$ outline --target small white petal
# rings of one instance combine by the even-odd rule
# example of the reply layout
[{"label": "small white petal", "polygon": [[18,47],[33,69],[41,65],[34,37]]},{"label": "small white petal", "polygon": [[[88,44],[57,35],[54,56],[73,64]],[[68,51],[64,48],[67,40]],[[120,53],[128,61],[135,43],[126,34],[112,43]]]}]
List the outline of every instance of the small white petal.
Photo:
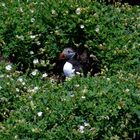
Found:
[{"label": "small white petal", "polygon": [[124,91],[128,92],[131,90],[127,89]]},{"label": "small white petal", "polygon": [[39,46],[41,43],[38,41],[35,43]]},{"label": "small white petal", "polygon": [[35,18],[31,18],[31,19],[32,24],[35,20]]},{"label": "small white petal", "polygon": [[84,29],[85,26],[84,25],[80,25],[80,28],[83,29]]},{"label": "small white petal", "polygon": [[25,85],[25,82],[22,82],[22,85]]},{"label": "small white petal", "polygon": [[82,100],[83,99],[87,98],[85,96],[81,96]]},{"label": "small white petal", "polygon": [[32,51],[30,51],[31,56],[33,54],[35,53]]},{"label": "small white petal", "polygon": [[48,76],[47,72],[46,74],[45,72],[42,76],[42,78],[44,78]]},{"label": "small white petal", "polygon": [[10,65],[8,65],[4,68],[8,71],[10,71],[12,68],[12,66]]},{"label": "small white petal", "polygon": [[39,60],[38,59],[34,59],[33,62],[34,64],[38,64],[39,62]]},{"label": "small white petal", "polygon": [[37,74],[38,70],[33,70],[35,71],[32,71],[31,75],[35,76]]},{"label": "small white petal", "polygon": [[51,12],[53,15],[56,14],[56,11],[53,9]]},{"label": "small white petal", "polygon": [[16,87],[16,92],[17,92],[21,91],[17,88]]},{"label": "small white petal", "polygon": [[22,82],[23,82],[23,79],[21,77],[17,79],[17,81]]},{"label": "small white petal", "polygon": [[40,87],[34,87],[34,89],[36,92],[39,88]]},{"label": "small white petal", "polygon": [[42,116],[43,112],[38,112],[37,114],[40,118]]},{"label": "small white petal", "polygon": [[98,27],[94,30],[98,33],[99,33],[99,29]]},{"label": "small white petal", "polygon": [[79,126],[79,131],[80,133],[84,133],[84,126]]},{"label": "small white petal", "polygon": [[81,11],[81,8],[77,8],[76,10],[76,14],[79,15],[80,15]]},{"label": "small white petal", "polygon": [[5,7],[5,3],[0,4],[4,7]]},{"label": "small white petal", "polygon": [[90,124],[86,122],[84,122],[84,126],[90,126]]},{"label": "small white petal", "polygon": [[35,39],[36,36],[35,35],[31,35],[30,37],[31,39]]}]

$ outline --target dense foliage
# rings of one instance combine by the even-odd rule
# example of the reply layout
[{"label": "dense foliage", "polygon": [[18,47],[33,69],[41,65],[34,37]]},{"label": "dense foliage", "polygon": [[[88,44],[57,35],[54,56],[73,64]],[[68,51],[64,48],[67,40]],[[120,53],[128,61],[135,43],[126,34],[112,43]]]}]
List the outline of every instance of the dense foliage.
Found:
[{"label": "dense foliage", "polygon": [[[114,5],[108,5],[94,1],[88,0],[74,1],[76,0],[44,1],[42,0],[20,1],[7,0],[0,3],[0,54],[6,59],[0,61],[0,101],[1,105],[0,112],[0,139],[80,139],[111,139],[113,140],[135,138],[140,134],[140,80],[139,76],[140,64],[140,40],[139,36],[140,28],[140,10],[139,6],[131,6],[127,4],[121,5],[119,2]],[[89,49],[91,53],[95,54],[102,63],[102,71],[100,76],[83,78],[78,76],[71,79],[67,79],[64,83],[57,83],[55,77],[48,77],[47,72],[53,67],[59,52],[65,47],[85,47]],[[40,66],[45,68],[44,74],[37,70]],[[24,70],[24,73],[18,70]]]}]

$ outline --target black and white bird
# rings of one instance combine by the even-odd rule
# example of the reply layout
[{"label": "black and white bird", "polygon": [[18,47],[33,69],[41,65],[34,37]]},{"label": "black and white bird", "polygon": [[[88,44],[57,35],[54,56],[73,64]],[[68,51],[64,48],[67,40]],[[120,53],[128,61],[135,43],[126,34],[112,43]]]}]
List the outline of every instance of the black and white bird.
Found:
[{"label": "black and white bird", "polygon": [[78,74],[82,72],[82,66],[80,62],[80,61],[77,60],[77,53],[71,48],[65,48],[61,54],[60,53],[59,60],[64,62],[62,62],[62,64],[63,74],[64,72],[65,77],[71,77],[75,75],[76,73]]},{"label": "black and white bird", "polygon": [[86,77],[89,72],[91,76],[94,76],[95,74],[100,72],[100,65],[99,61],[95,55],[90,54],[90,53],[87,49],[83,49],[83,47],[80,51],[80,49],[77,49],[75,52],[74,49],[70,48],[65,48],[60,55],[59,58],[60,63],[59,64],[60,67],[59,68],[63,73],[65,77],[71,77],[75,75],[76,74],[82,74]]}]

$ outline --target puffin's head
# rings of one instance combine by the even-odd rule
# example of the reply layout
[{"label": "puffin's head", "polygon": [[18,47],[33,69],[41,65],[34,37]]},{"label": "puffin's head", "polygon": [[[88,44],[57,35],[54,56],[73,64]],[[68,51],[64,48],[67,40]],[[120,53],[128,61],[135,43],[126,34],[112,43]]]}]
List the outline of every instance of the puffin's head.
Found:
[{"label": "puffin's head", "polygon": [[76,53],[75,53],[73,49],[69,48],[65,48],[61,54],[60,54],[59,58],[60,60],[65,59],[70,59],[74,57]]}]

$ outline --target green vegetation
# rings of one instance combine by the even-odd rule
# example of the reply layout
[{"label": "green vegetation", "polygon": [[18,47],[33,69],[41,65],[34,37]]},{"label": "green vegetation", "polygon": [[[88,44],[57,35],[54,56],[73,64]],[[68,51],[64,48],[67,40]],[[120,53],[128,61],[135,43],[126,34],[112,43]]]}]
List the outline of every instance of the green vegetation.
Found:
[{"label": "green vegetation", "polygon": [[[0,61],[0,101],[1,105],[0,110],[0,139],[4,140],[9,139],[65,139],[76,139],[80,140],[97,139],[109,139],[114,140],[134,138],[140,134],[140,79],[139,75],[140,69],[140,40],[139,36],[140,28],[140,7],[117,3],[113,5],[108,5],[94,1],[87,0],[75,1],[76,0],[44,1],[34,0],[22,2],[18,1],[7,0],[0,3],[0,50],[4,59]],[[93,77],[82,77],[76,76],[71,79],[67,79],[64,83],[57,83],[55,77],[48,77],[47,72],[52,68],[59,53],[66,47],[86,47],[101,60],[102,66],[102,71],[100,75]],[[36,69],[44,67],[46,71],[42,73]],[[19,71],[19,69],[24,71]]]}]

